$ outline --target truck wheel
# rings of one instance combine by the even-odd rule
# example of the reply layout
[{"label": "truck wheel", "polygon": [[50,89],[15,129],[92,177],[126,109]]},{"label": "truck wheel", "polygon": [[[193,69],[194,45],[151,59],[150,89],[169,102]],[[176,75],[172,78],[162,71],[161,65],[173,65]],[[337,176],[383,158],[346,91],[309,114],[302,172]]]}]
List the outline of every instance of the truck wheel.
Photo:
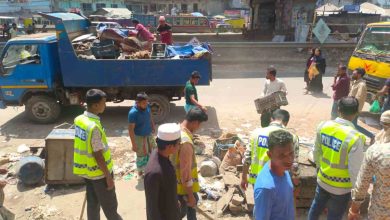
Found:
[{"label": "truck wheel", "polygon": [[28,118],[33,121],[39,123],[43,124],[55,122],[58,117],[59,117],[61,110],[60,104],[58,103],[56,99],[53,98],[48,96],[41,95],[39,96],[32,96],[27,102],[25,106],[26,106],[26,113]]},{"label": "truck wheel", "polygon": [[170,111],[170,105],[169,101],[167,97],[162,95],[152,94],[153,95],[149,95],[149,104],[151,108],[151,111],[154,122],[158,124],[165,120],[168,115]]}]

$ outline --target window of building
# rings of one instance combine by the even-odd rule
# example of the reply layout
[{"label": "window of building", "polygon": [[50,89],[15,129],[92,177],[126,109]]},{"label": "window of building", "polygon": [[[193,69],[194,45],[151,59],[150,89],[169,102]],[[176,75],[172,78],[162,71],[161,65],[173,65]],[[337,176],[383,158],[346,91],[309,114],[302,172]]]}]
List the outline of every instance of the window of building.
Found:
[{"label": "window of building", "polygon": [[157,10],[157,5],[155,4],[151,4],[150,7],[150,12],[156,12]]},{"label": "window of building", "polygon": [[90,3],[81,3],[81,7],[84,12],[89,11],[93,11],[92,6],[92,4]]},{"label": "window of building", "polygon": [[169,12],[171,12],[172,8],[173,8],[173,4],[169,4],[168,7]]},{"label": "window of building", "polygon": [[181,10],[183,13],[187,13],[188,8],[187,4],[181,4]]},{"label": "window of building", "polygon": [[118,4],[111,4],[111,8],[118,8]]},{"label": "window of building", "polygon": [[106,4],[104,3],[96,3],[96,10],[98,10],[106,7]]},{"label": "window of building", "polygon": [[133,13],[137,13],[141,14],[142,12],[142,5],[126,5],[127,9],[128,9]]},{"label": "window of building", "polygon": [[193,12],[198,12],[199,8],[198,10],[198,5],[199,4],[195,3],[193,5]]},{"label": "window of building", "polygon": [[144,4],[143,9],[144,14],[147,14],[148,12],[148,7],[149,6],[145,5]]},{"label": "window of building", "polygon": [[159,13],[161,10],[161,12],[166,13],[167,11],[167,5],[165,4],[158,4],[158,9],[157,7]]}]

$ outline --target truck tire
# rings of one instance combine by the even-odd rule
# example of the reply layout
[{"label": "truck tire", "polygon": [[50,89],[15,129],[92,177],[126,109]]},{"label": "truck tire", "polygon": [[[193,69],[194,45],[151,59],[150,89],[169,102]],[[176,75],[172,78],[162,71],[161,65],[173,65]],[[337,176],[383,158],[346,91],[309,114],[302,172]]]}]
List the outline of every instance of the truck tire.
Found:
[{"label": "truck tire", "polygon": [[40,96],[32,96],[27,102],[25,106],[26,108],[26,112],[27,118],[33,121],[41,124],[45,124],[55,122],[58,118],[61,112],[61,108],[59,102],[58,104],[57,100],[51,97],[43,95],[38,95]]},{"label": "truck tire", "polygon": [[169,114],[170,112],[170,106],[169,99],[165,96],[163,95],[151,94],[148,99],[150,107],[151,107],[151,111],[154,122],[158,124],[164,121]]}]

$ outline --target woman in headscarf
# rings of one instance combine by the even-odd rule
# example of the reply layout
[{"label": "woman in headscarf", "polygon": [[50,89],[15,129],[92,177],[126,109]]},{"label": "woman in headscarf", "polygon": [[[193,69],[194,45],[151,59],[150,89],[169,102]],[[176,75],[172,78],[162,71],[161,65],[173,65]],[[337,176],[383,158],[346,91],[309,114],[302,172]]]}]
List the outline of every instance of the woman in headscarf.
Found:
[{"label": "woman in headscarf", "polygon": [[383,144],[386,143],[390,143],[390,110],[386,110],[388,111],[383,112],[380,119],[380,122],[383,127],[383,129],[376,135],[375,139],[375,143]]},{"label": "woman in headscarf", "polygon": [[[320,49],[321,48],[314,48],[310,57],[307,62],[305,74],[305,81],[307,85],[307,92],[311,91],[312,92],[318,93],[322,93],[323,89],[322,79],[322,75],[325,74],[326,64],[326,59],[322,57],[322,53]],[[319,73],[319,74],[310,79],[309,73],[309,69],[311,65],[315,65]]]}]

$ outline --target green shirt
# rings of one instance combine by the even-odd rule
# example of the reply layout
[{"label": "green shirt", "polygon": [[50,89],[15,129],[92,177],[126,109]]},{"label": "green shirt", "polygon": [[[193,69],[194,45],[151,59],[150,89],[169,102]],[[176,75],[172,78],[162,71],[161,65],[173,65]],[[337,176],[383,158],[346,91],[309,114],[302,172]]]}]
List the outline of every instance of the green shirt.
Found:
[{"label": "green shirt", "polygon": [[195,85],[191,84],[191,80],[187,81],[185,88],[185,94],[186,104],[193,105],[194,105],[191,101],[191,96],[194,95],[196,101],[197,100],[198,102],[198,98],[197,91]]}]

